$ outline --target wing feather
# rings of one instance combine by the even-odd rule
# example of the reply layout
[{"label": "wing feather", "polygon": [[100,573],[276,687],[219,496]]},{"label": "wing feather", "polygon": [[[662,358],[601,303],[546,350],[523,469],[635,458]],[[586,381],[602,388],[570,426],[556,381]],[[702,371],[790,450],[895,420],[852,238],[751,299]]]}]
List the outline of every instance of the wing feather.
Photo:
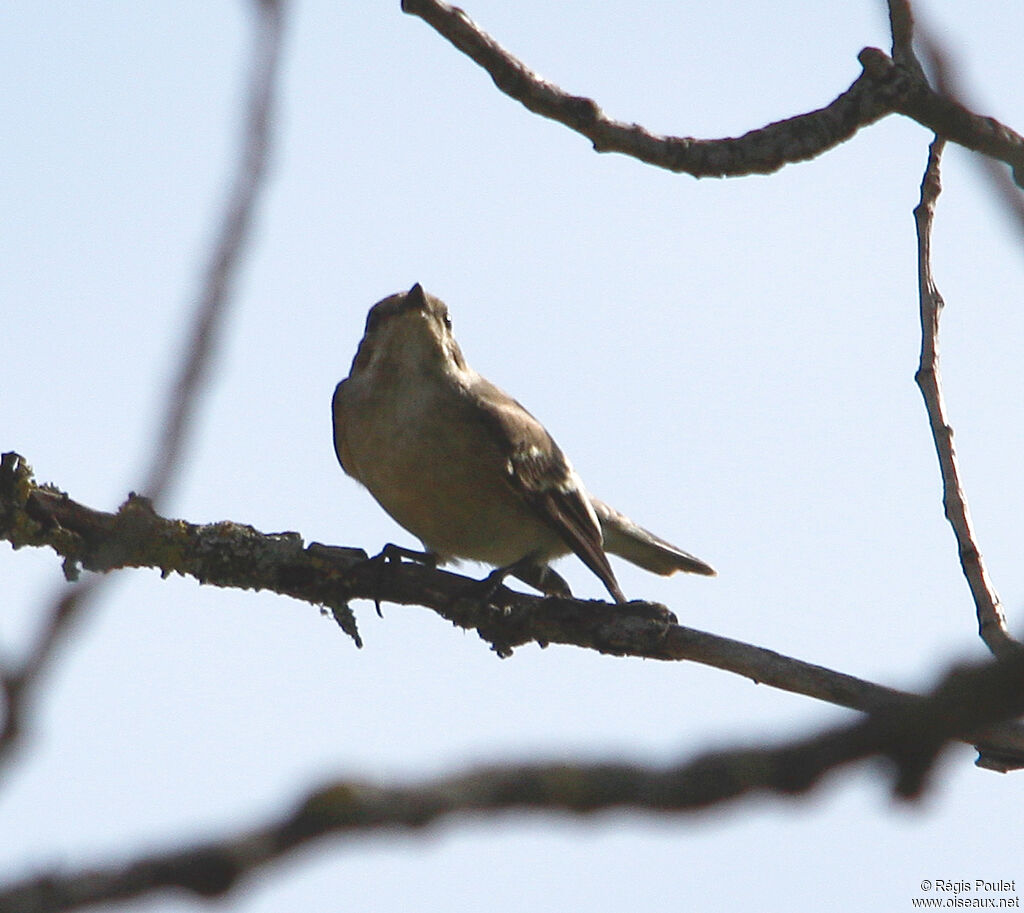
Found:
[{"label": "wing feather", "polygon": [[547,431],[522,405],[485,379],[479,378],[469,390],[480,408],[475,412],[483,416],[492,434],[496,436],[500,450],[508,455],[506,467],[511,485],[542,520],[555,530],[565,543],[604,584],[616,601],[626,602],[603,548],[602,530],[587,493],[567,458]]}]

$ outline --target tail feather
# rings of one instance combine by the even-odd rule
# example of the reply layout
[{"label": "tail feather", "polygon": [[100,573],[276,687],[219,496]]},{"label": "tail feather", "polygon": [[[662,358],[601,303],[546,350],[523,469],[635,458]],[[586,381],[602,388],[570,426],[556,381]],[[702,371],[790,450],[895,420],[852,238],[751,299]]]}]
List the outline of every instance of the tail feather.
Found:
[{"label": "tail feather", "polygon": [[604,550],[617,555],[651,572],[667,576],[679,571],[715,577],[716,571],[710,565],[641,527],[624,515],[600,500],[592,497],[591,502],[602,529]]}]

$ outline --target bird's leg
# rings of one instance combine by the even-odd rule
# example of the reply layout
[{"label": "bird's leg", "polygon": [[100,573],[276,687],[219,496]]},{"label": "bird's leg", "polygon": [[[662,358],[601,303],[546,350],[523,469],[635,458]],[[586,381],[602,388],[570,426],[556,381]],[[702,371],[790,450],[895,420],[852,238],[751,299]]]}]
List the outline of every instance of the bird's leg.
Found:
[{"label": "bird's leg", "polygon": [[401,563],[403,558],[435,569],[438,563],[438,557],[434,552],[410,549],[393,543],[387,543],[383,548],[380,553],[369,560],[376,561]]},{"label": "bird's leg", "polygon": [[506,573],[513,576],[546,595],[556,596],[566,598],[573,598],[570,588],[564,578],[547,565],[539,564],[525,559],[505,569]]},{"label": "bird's leg", "polygon": [[[437,568],[438,556],[432,552],[410,549],[388,542],[377,555],[367,560],[378,567],[378,582],[383,574],[385,565],[392,562],[399,563],[404,559],[433,568]],[[376,611],[379,617],[383,617],[379,598],[374,599]]]},{"label": "bird's leg", "polygon": [[459,595],[459,599],[474,599],[484,603],[489,601],[510,575],[547,595],[573,598],[569,586],[561,576],[546,565],[538,563],[531,555],[510,565],[498,567],[484,578],[469,585]]}]

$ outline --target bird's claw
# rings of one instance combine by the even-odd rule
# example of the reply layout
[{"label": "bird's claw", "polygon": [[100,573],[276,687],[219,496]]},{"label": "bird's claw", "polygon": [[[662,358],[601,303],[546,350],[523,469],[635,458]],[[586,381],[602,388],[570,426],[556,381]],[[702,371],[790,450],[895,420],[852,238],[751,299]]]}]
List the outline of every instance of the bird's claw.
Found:
[{"label": "bird's claw", "polygon": [[[368,559],[368,563],[376,565],[378,573],[378,590],[382,580],[385,566],[392,562],[401,564],[403,560],[407,560],[436,569],[438,558],[432,552],[410,549],[388,542],[377,555]],[[373,601],[378,616],[383,618],[380,597],[374,597]]]}]

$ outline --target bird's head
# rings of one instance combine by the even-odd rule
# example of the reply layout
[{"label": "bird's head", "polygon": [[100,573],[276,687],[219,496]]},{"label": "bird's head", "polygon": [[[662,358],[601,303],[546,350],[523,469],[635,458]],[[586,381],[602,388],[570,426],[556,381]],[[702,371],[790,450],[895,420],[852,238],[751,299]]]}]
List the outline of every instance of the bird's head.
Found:
[{"label": "bird's head", "polygon": [[417,282],[408,292],[394,294],[376,303],[368,313],[364,334],[352,366],[352,373],[357,374],[365,371],[392,370],[408,373],[433,373],[466,369],[466,363],[452,334],[451,321],[447,307],[441,300],[425,292]]}]

